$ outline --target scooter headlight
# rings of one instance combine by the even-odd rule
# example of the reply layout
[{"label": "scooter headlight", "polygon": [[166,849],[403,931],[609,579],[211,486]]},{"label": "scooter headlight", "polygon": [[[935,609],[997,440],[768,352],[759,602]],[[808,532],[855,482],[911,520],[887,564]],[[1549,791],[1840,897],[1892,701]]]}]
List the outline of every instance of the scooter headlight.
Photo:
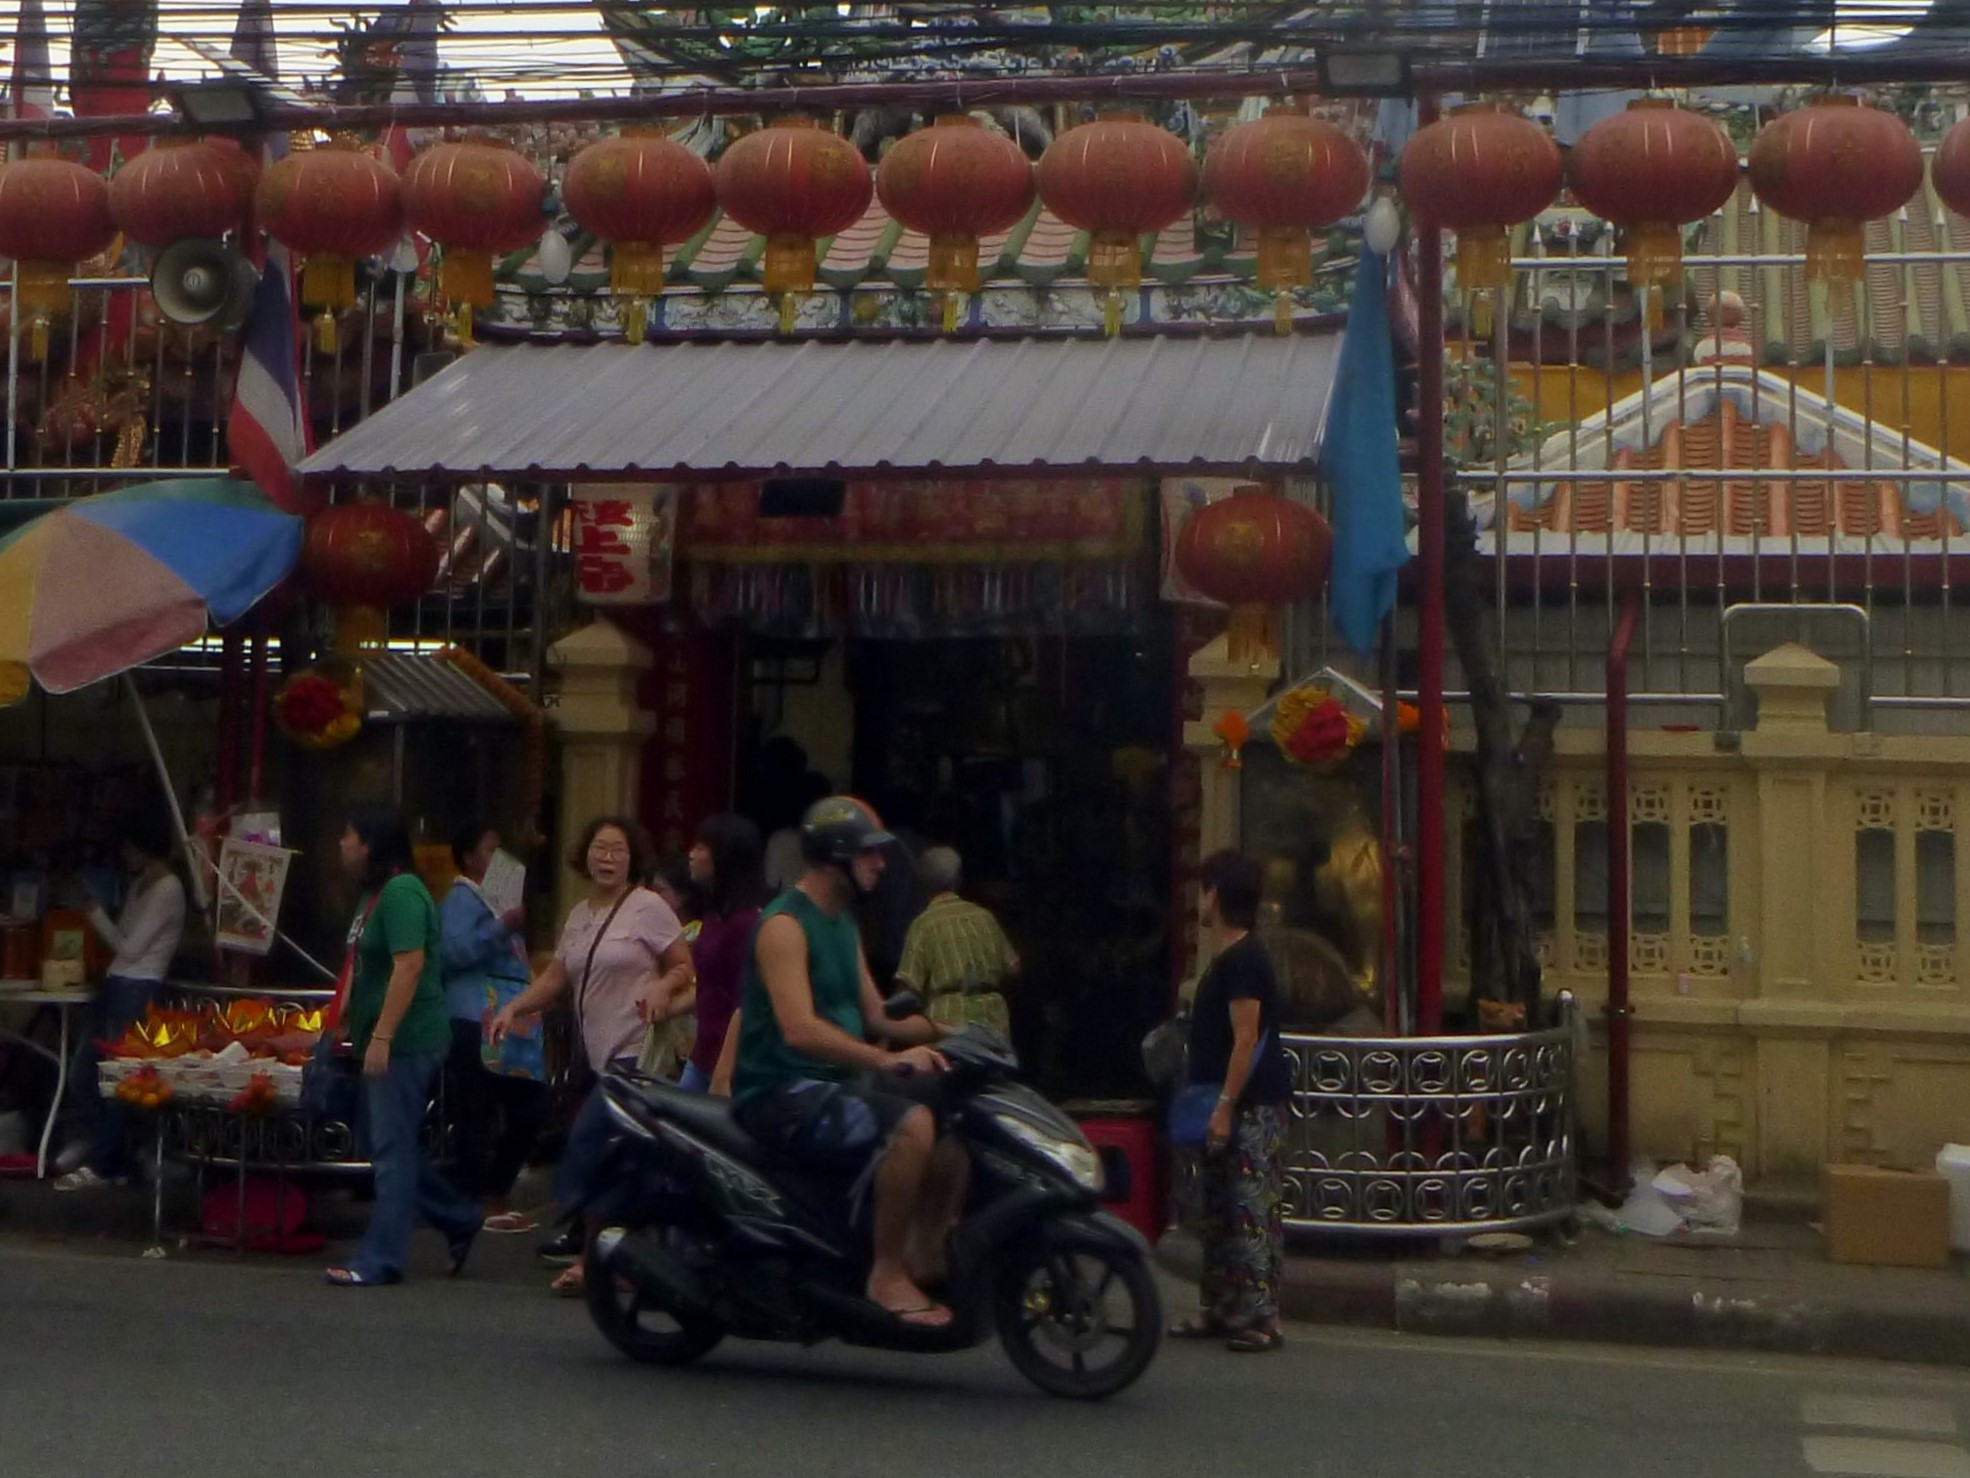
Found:
[{"label": "scooter headlight", "polygon": [[1062,1170],[1080,1188],[1098,1196],[1103,1186],[1103,1174],[1099,1157],[1089,1145],[1077,1139],[1065,1138],[1017,1117],[1005,1116],[997,1121],[1020,1143]]}]

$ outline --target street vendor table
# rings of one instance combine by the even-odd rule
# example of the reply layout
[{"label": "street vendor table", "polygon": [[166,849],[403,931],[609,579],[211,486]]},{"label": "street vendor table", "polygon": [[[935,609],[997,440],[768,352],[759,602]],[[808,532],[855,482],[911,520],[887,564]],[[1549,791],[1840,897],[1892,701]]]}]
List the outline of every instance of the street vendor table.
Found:
[{"label": "street vendor table", "polygon": [[59,1048],[55,1053],[23,1032],[14,1032],[0,1025],[0,1036],[14,1041],[43,1057],[52,1060],[56,1067],[56,1085],[44,1122],[37,1153],[36,1178],[46,1178],[51,1141],[67,1088],[70,1064],[74,1049],[72,1015],[76,1008],[90,1005],[94,997],[89,992],[78,990],[48,990],[37,980],[0,980],[0,1006],[23,1005],[54,1008],[59,1018]]}]

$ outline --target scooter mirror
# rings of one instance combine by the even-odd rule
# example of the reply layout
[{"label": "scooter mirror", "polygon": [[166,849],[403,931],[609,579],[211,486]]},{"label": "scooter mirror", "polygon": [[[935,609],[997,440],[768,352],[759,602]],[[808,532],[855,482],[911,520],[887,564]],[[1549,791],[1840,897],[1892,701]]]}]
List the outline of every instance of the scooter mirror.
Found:
[{"label": "scooter mirror", "polygon": [[896,1021],[923,1014],[924,1004],[921,997],[915,992],[908,990],[902,990],[893,994],[885,1001],[883,1009],[885,1017],[890,1020]]}]

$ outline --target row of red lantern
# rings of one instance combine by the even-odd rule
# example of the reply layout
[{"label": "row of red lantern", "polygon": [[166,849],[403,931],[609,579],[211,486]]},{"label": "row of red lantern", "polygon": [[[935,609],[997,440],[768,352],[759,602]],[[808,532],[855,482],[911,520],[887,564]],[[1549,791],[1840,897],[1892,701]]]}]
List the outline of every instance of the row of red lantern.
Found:
[{"label": "row of red lantern", "polygon": [[[1587,130],[1565,161],[1548,133],[1523,115],[1496,104],[1472,104],[1417,132],[1400,163],[1401,192],[1421,225],[1458,232],[1459,288],[1482,293],[1509,283],[1508,231],[1548,208],[1565,182],[1584,208],[1624,229],[1629,282],[1645,291],[1662,288],[1680,278],[1681,230],[1721,209],[1738,187],[1739,159],[1735,145],[1715,120],[1651,97]],[[1898,211],[1923,187],[1922,148],[1896,115],[1836,94],[1781,116],[1761,130],[1747,158],[1752,191],[1767,208],[1807,225],[1807,280],[1850,285],[1862,274],[1864,224]],[[1931,177],[1939,196],[1950,209],[1970,214],[1970,123],[1959,124],[1937,153]]]},{"label": "row of red lantern", "polygon": [[[782,327],[790,327],[796,299],[815,285],[817,241],[855,225],[877,195],[893,219],[930,239],[925,285],[944,296],[947,328],[954,322],[957,294],[977,291],[979,240],[1016,226],[1037,196],[1063,221],[1092,235],[1088,279],[1108,296],[1111,318],[1119,312],[1119,293],[1141,282],[1141,239],[1180,220],[1198,198],[1199,174],[1188,149],[1175,136],[1134,114],[1110,114],[1061,134],[1034,168],[1014,141],[963,115],[946,117],[896,143],[873,174],[847,140],[807,119],[788,119],[739,139],[714,170],[692,153],[659,137],[628,135],[592,144],[574,158],[567,175],[566,204],[578,223],[613,245],[613,290],[633,298],[660,289],[662,250],[700,231],[716,206],[767,240],[761,271],[765,289],[781,301]],[[1277,110],[1231,130],[1216,144],[1203,175],[1204,193],[1225,216],[1261,231],[1261,284],[1280,292],[1311,281],[1311,233],[1347,214],[1361,199],[1369,183],[1366,157],[1339,129],[1290,110]]]},{"label": "row of red lantern", "polygon": [[[786,317],[816,277],[816,242],[858,221],[875,193],[900,223],[931,238],[928,286],[946,295],[977,290],[978,239],[1011,228],[1038,197],[1063,221],[1092,235],[1088,277],[1116,313],[1122,292],[1141,282],[1140,241],[1176,222],[1197,201],[1200,173],[1182,141],[1135,115],[1111,114],[1060,134],[1034,169],[1013,141],[957,116],[900,140],[874,175],[846,139],[801,118],[741,137],[713,168],[679,144],[635,132],[589,145],[569,165],[565,201],[579,223],[612,245],[614,291],[637,303],[661,290],[664,251],[700,231],[718,206],[767,240],[762,275]],[[515,149],[480,140],[437,144],[418,155],[402,178],[375,156],[339,143],[290,155],[264,172],[230,142],[207,140],[146,151],[107,184],[79,163],[36,157],[0,167],[0,252],[22,261],[22,309],[40,326],[65,298],[67,271],[109,246],[117,229],[151,247],[240,228],[250,216],[304,259],[303,299],[332,312],[355,303],[353,261],[389,249],[408,225],[445,247],[441,286],[469,335],[470,311],[493,302],[491,257],[528,246],[541,232],[545,180]],[[1458,232],[1460,287],[1481,292],[1507,282],[1507,231],[1549,206],[1568,177],[1580,203],[1626,231],[1631,282],[1658,289],[1679,273],[1680,228],[1715,212],[1736,188],[1737,151],[1715,121],[1652,98],[1590,129],[1573,149],[1570,171],[1547,132],[1499,104],[1473,104],[1419,131],[1401,156],[1401,191],[1422,225]],[[1749,156],[1752,188],[1771,209],[1809,224],[1808,277],[1850,282],[1860,271],[1860,224],[1897,210],[1921,187],[1921,149],[1896,116],[1837,96],[1784,115],[1762,131]],[[1202,193],[1222,215],[1259,233],[1259,285],[1280,295],[1311,280],[1312,234],[1356,208],[1368,188],[1367,159],[1341,131],[1297,111],[1277,109],[1228,131],[1214,144],[1201,175]],[[1938,195],[1955,210],[1970,211],[1970,122],[1944,142],[1933,173]]]}]

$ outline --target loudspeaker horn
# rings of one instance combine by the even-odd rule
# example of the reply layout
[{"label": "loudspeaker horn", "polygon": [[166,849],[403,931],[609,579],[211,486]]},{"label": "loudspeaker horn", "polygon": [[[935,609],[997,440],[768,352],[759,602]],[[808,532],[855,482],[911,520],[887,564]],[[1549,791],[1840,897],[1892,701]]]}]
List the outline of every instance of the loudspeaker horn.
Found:
[{"label": "loudspeaker horn", "polygon": [[247,317],[258,283],[258,274],[244,255],[216,240],[192,238],[176,242],[157,255],[150,281],[152,292],[162,316],[183,325],[208,325],[227,330],[238,328]]}]

